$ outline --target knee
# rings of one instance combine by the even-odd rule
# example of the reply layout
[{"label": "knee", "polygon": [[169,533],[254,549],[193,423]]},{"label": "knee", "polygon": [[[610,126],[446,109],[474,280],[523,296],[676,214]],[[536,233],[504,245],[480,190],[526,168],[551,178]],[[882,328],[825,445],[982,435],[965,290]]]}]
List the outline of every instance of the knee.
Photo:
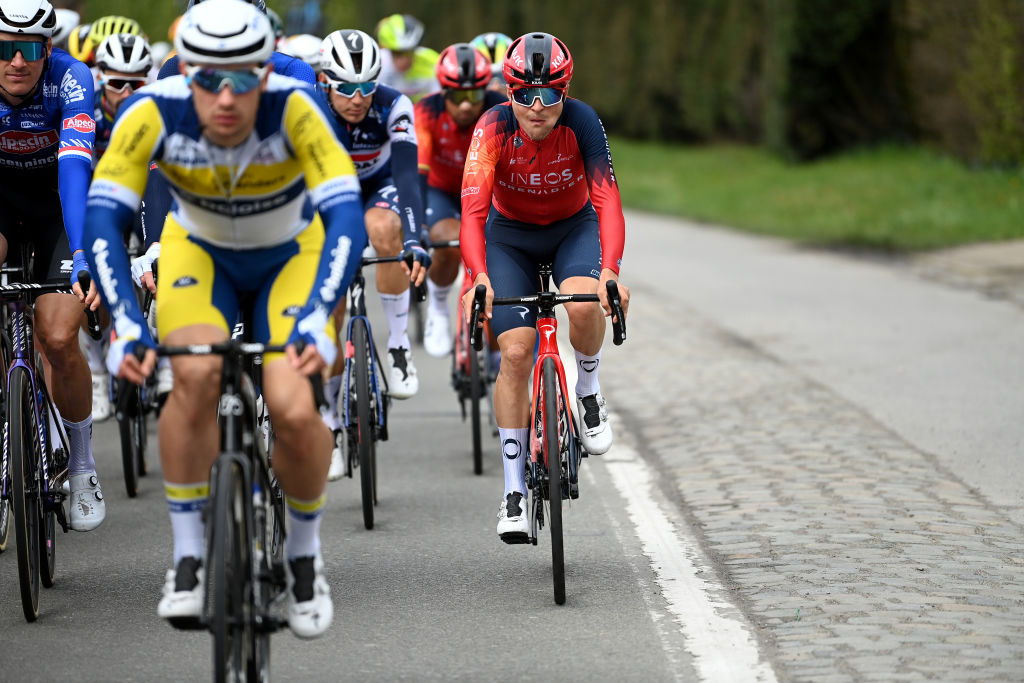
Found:
[{"label": "knee", "polygon": [[173,363],[174,384],[171,395],[177,398],[177,405],[184,409],[189,415],[195,416],[209,412],[216,403],[220,395],[220,359],[195,357]]},{"label": "knee", "polygon": [[603,311],[598,303],[570,303],[565,305],[567,315],[571,326],[580,329],[592,329],[600,325],[603,320]]},{"label": "knee", "polygon": [[327,429],[310,402],[302,400],[290,400],[280,404],[270,404],[271,419],[277,439],[292,458],[301,458],[314,457],[314,446],[320,431]]},{"label": "knee", "polygon": [[510,374],[515,377],[527,377],[532,366],[533,356],[533,348],[525,343],[518,340],[507,345],[502,351],[502,355],[501,372]]},{"label": "knee", "polygon": [[401,227],[389,218],[383,219],[369,219],[366,223],[369,240],[377,252],[382,255],[397,255],[401,250]]},{"label": "knee", "polygon": [[50,363],[55,367],[59,367],[67,365],[79,357],[84,358],[79,345],[78,336],[78,324],[69,324],[59,319],[52,319],[45,325],[37,325],[36,334],[40,347]]}]

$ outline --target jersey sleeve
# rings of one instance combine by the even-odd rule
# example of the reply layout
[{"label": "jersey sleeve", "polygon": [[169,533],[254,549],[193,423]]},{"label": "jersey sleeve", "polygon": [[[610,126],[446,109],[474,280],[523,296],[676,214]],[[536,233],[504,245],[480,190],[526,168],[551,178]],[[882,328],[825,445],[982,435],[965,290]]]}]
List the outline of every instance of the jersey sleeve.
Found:
[{"label": "jersey sleeve", "polygon": [[328,113],[310,91],[296,90],[289,95],[283,114],[282,128],[302,169],[310,196],[324,223],[325,240],[313,287],[307,305],[322,306],[329,312],[334,308],[340,294],[348,287],[367,240],[363,217],[359,182],[351,159],[332,131]]},{"label": "jersey sleeve", "polygon": [[[73,61],[61,78],[60,91],[62,120],[57,158],[59,196],[63,207],[81,207],[85,205],[88,192],[96,130],[94,115],[95,99],[92,74],[86,64]],[[72,253],[82,249],[82,241],[84,217],[80,210],[64,211],[64,222]]]},{"label": "jersey sleeve", "polygon": [[417,172],[418,144],[414,119],[414,109],[410,99],[403,95],[396,99],[388,118],[387,129],[391,144],[391,171],[398,193],[404,237],[403,241],[419,239],[420,227],[423,223],[423,210],[422,193]]},{"label": "jersey sleeve", "polygon": [[609,144],[605,130],[598,114],[588,107],[588,114],[582,127],[579,142],[580,150],[592,202],[598,215],[600,231],[602,269],[609,268],[618,274],[624,249],[625,225],[620,195],[614,172]]},{"label": "jersey sleeve", "polygon": [[432,112],[427,105],[428,99],[422,99],[414,106],[414,116],[417,145],[418,172],[422,175],[429,175],[433,148],[433,137],[431,131],[434,119]]},{"label": "jersey sleeve", "polygon": [[86,206],[84,233],[85,251],[91,270],[98,282],[103,299],[111,313],[118,336],[141,339],[151,344],[149,333],[135,295],[130,274],[130,264],[122,239],[123,232],[133,221],[146,185],[151,161],[165,134],[163,121],[155,101],[142,94],[124,103],[113,130],[107,150],[96,167]]},{"label": "jersey sleeve", "polygon": [[493,110],[481,116],[474,130],[467,155],[461,192],[462,214],[460,230],[460,248],[471,278],[486,271],[486,261],[484,229],[491,202],[495,173],[501,150],[501,138],[496,134],[497,116]]}]

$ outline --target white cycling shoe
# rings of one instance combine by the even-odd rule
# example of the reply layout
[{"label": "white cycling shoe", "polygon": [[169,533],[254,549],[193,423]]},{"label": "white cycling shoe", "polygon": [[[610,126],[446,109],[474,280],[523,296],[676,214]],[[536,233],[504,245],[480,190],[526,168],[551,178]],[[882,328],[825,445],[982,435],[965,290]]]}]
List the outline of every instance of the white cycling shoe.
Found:
[{"label": "white cycling shoe", "polygon": [[100,422],[107,419],[112,415],[113,411],[109,395],[110,387],[110,376],[105,372],[101,373],[94,373],[92,376],[92,419],[94,423]]},{"label": "white cycling shoe", "polygon": [[503,542],[510,544],[527,543],[529,535],[529,522],[527,508],[527,498],[524,494],[517,492],[508,494],[499,504],[497,532]]},{"label": "white cycling shoe", "polygon": [[598,455],[606,453],[612,445],[612,431],[609,421],[604,397],[599,392],[585,397],[577,397],[577,414],[580,420],[582,444],[589,454]]},{"label": "white cycling shoe", "polygon": [[418,374],[412,359],[411,351],[403,347],[389,348],[387,361],[389,370],[388,390],[391,397],[398,399],[408,399],[418,392],[419,385]]},{"label": "white cycling shoe", "polygon": [[333,605],[328,584],[324,575],[324,561],[319,554],[315,557],[301,557],[286,562],[286,568],[288,603],[288,619],[289,627],[296,636],[303,638],[315,638],[324,634],[333,621]]},{"label": "white cycling shoe", "polygon": [[194,557],[188,556],[181,559],[176,567],[167,571],[161,600],[158,605],[158,616],[167,620],[176,628],[197,628],[202,614],[205,588],[204,583],[205,576],[201,561]]},{"label": "white cycling shoe", "polygon": [[96,472],[94,471],[70,476],[69,488],[70,492],[70,525],[73,530],[84,532],[93,530],[102,524],[106,515],[106,505]]},{"label": "white cycling shoe", "polygon": [[428,307],[428,315],[425,323],[423,345],[428,354],[434,357],[445,357],[451,353],[453,346],[453,339],[450,321],[447,313],[437,312]]},{"label": "white cycling shoe", "polygon": [[331,460],[327,476],[328,481],[336,481],[343,477],[345,472],[344,455],[340,440],[344,435],[339,436],[339,432],[333,432],[334,440],[334,445],[331,456]]}]

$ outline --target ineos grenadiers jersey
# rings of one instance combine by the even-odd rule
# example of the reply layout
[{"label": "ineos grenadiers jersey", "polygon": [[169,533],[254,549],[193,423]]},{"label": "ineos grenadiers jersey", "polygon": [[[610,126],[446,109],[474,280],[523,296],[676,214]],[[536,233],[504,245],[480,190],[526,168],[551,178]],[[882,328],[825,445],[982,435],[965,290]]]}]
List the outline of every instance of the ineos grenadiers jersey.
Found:
[{"label": "ineos grenadiers jersey", "polygon": [[[459,195],[467,153],[474,128],[468,127],[460,129],[446,109],[444,92],[436,92],[422,99],[415,106],[415,122],[417,134],[419,173],[427,175],[427,185],[452,195]],[[496,91],[486,91],[482,112],[508,100],[504,95]]]},{"label": "ineos grenadiers jersey", "polygon": [[81,248],[84,213],[82,209],[87,196],[95,134],[93,79],[88,67],[62,50],[53,48],[35,95],[25,103],[15,108],[0,96],[0,199],[5,186],[23,188],[28,184],[43,187],[57,187],[64,212],[64,222],[72,253]]},{"label": "ineos grenadiers jersey", "polygon": [[624,219],[606,134],[598,116],[590,106],[578,100],[566,98],[559,121],[544,140],[535,143],[520,129],[510,103],[493,107],[480,118],[473,133],[462,184],[462,215],[460,242],[463,259],[473,275],[486,272],[484,228],[492,203],[498,212],[510,219],[542,227],[575,214],[591,200],[596,210],[600,224],[601,266],[619,272],[624,244]]},{"label": "ineos grenadiers jersey", "polygon": [[[417,141],[412,103],[408,98],[390,87],[378,85],[365,118],[357,124],[351,124],[332,112],[331,121],[335,133],[350,155],[355,165],[364,197],[369,197],[381,186],[392,181],[397,189],[405,240],[419,238],[419,227],[423,221],[423,210],[417,170]],[[321,89],[322,102],[330,109],[328,94]]]},{"label": "ineos grenadiers jersey", "polygon": [[306,83],[271,73],[260,99],[254,130],[248,139],[237,147],[223,148],[212,144],[202,135],[191,92],[183,75],[166,78],[135,93],[121,105],[108,149],[97,166],[88,198],[87,225],[90,261],[95,264],[105,300],[115,314],[136,313],[131,280],[118,281],[114,275],[130,270],[123,250],[109,249],[135,214],[149,174],[150,162],[155,162],[166,177],[176,202],[172,215],[185,231],[213,247],[240,250],[269,247],[289,242],[309,225],[315,208],[323,220],[327,236],[311,296],[332,309],[336,300],[350,240],[343,235],[347,225],[363,225],[359,187],[351,160],[332,133],[328,114]]}]

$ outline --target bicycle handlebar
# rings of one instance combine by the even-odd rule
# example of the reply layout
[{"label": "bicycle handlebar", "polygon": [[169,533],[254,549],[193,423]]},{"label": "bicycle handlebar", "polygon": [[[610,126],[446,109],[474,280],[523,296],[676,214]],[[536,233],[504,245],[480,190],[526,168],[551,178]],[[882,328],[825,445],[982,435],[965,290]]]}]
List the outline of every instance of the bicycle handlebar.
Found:
[{"label": "bicycle handlebar", "polygon": [[[363,257],[361,261],[362,266],[384,263],[396,263],[404,260],[407,266],[411,269],[414,259],[411,254],[403,258],[400,256],[385,256]],[[413,291],[414,300],[418,302],[424,302],[427,298],[426,279],[422,284],[412,287]]]},{"label": "bicycle handlebar", "polygon": [[[495,298],[491,305],[510,305],[551,306],[573,302],[599,302],[598,294],[556,294],[551,291],[527,296]],[[619,346],[626,340],[626,323],[617,284],[614,280],[609,280],[606,285],[610,307],[612,311],[613,345]],[[486,298],[486,285],[480,284],[475,287],[470,323],[473,348],[478,351],[482,349],[482,328],[479,324]]]},{"label": "bicycle handlebar", "polygon": [[[94,340],[100,340],[102,337],[102,330],[97,313],[93,309],[85,308],[87,320],[87,330],[90,337]],[[84,295],[88,293],[91,282],[91,278],[89,273],[85,271],[80,271],[78,277],[78,282]]]}]

